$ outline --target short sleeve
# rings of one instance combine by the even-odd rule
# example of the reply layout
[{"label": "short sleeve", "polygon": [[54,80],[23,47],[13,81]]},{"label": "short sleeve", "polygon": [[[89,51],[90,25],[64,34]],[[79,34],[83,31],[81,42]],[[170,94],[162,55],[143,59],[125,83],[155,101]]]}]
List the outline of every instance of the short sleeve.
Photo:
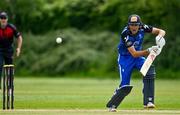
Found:
[{"label": "short sleeve", "polygon": [[10,26],[13,30],[14,31],[14,35],[16,38],[20,36],[21,35],[20,32],[17,31],[16,27],[12,24],[10,24]]},{"label": "short sleeve", "polygon": [[127,48],[132,46],[133,44],[133,43],[129,38],[129,34],[128,36],[127,32],[123,32],[121,35],[122,40],[124,41],[125,45]]},{"label": "short sleeve", "polygon": [[147,33],[151,33],[153,28],[152,26],[144,24],[143,27],[144,31]]}]

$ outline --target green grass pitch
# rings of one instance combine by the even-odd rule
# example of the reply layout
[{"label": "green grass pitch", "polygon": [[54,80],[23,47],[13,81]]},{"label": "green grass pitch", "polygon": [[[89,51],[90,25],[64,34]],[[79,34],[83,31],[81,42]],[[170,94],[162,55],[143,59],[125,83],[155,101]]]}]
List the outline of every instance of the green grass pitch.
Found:
[{"label": "green grass pitch", "polygon": [[[117,113],[109,113],[105,106],[107,102],[112,95],[119,82],[119,79],[106,79],[100,80],[102,79],[72,78],[55,78],[47,77],[49,78],[40,77],[42,78],[28,77],[23,78],[18,76],[15,80],[15,110],[11,111],[6,111],[0,110],[0,115],[27,115],[31,114],[42,115],[52,115],[56,114],[65,115],[92,115],[127,114],[161,114],[180,114],[180,84],[179,80],[156,80],[155,97],[156,97],[155,102],[157,106],[155,110],[143,110],[142,99],[142,80],[132,79],[131,84],[134,86],[131,93],[127,96],[123,102],[119,107]],[[0,92],[0,108],[2,108],[2,89]]]}]

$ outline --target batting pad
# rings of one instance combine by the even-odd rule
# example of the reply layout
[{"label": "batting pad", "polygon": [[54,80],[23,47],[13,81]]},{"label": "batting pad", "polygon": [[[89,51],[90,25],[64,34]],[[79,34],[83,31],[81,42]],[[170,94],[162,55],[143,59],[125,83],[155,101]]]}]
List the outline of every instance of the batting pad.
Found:
[{"label": "batting pad", "polygon": [[133,87],[134,86],[127,85],[125,86],[123,86],[117,89],[116,90],[114,94],[108,103],[107,103],[106,107],[110,108],[111,107],[117,108],[122,101],[125,97],[126,96],[130,93]]}]

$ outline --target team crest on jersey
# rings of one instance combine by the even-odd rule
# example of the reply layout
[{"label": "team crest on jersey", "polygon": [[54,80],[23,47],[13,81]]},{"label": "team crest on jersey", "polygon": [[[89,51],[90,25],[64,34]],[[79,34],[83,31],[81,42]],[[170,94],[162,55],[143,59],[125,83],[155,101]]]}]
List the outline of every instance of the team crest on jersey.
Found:
[{"label": "team crest on jersey", "polygon": [[140,33],[139,36],[140,39],[143,37]]}]

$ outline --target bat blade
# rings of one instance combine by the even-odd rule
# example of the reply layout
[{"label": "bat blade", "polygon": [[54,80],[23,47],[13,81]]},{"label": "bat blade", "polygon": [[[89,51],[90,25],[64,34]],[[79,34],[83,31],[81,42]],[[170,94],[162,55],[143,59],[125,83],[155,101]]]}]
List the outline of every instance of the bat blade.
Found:
[{"label": "bat blade", "polygon": [[145,61],[143,65],[144,66],[142,66],[140,71],[143,75],[144,77],[146,75],[149,69],[156,57],[157,56],[155,52],[152,50]]}]

